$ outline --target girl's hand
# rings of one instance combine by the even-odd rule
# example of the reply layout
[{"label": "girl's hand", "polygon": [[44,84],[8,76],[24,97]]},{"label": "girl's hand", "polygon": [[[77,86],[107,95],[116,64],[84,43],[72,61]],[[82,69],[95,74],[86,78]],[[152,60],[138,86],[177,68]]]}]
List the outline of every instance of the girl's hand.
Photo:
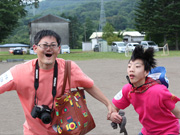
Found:
[{"label": "girl's hand", "polygon": [[122,117],[117,113],[119,112],[113,112],[112,114],[111,112],[110,120],[113,122],[117,123],[121,123],[122,119]]},{"label": "girl's hand", "polygon": [[107,108],[108,110],[107,120],[110,120],[111,115],[113,112],[117,112],[116,108],[110,103]]}]

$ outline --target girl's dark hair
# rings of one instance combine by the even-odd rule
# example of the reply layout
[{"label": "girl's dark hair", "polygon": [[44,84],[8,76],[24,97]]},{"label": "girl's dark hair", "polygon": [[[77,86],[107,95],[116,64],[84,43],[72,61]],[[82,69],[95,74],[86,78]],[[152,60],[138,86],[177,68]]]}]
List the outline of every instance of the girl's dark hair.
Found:
[{"label": "girl's dark hair", "polygon": [[137,59],[141,59],[143,62],[145,67],[145,71],[150,71],[152,67],[153,68],[156,67],[156,59],[154,57],[154,50],[153,48],[149,48],[145,50],[144,49],[142,46],[136,46],[129,61],[135,61]]},{"label": "girl's dark hair", "polygon": [[34,44],[37,45],[38,45],[39,42],[42,38],[46,36],[50,36],[55,37],[59,47],[60,43],[61,43],[61,37],[55,32],[51,30],[42,30],[37,33],[36,34],[34,38]]}]

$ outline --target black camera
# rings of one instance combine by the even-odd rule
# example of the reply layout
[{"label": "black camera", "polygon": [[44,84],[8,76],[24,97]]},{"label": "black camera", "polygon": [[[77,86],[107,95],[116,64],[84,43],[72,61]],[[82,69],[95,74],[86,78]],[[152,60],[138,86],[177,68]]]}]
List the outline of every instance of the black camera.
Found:
[{"label": "black camera", "polygon": [[52,109],[48,109],[50,108],[46,105],[41,105],[43,106],[37,105],[36,104],[32,110],[31,115],[33,118],[39,117],[37,118],[41,119],[44,124],[49,124],[51,121],[52,120],[51,115]]}]

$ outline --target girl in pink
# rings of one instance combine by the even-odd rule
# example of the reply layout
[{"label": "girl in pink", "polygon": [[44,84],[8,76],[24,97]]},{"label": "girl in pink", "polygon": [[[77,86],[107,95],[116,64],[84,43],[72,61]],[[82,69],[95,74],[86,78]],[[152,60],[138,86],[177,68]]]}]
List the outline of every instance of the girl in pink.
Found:
[{"label": "girl in pink", "polygon": [[[166,86],[165,86],[158,81],[148,77],[149,71],[156,66],[156,61],[154,58],[154,49],[150,48],[144,51],[144,50],[141,46],[137,46],[134,51],[129,61],[127,69],[129,83],[125,85],[119,93],[114,97],[112,101],[118,111],[120,109],[124,109],[132,104],[135,110],[139,115],[139,120],[143,127],[141,131],[140,135],[179,135],[180,124],[179,123],[180,115],[180,111],[175,104],[180,100],[180,99],[174,95],[170,93]],[[116,123],[120,123],[122,118],[114,111],[111,115],[110,120]]]}]

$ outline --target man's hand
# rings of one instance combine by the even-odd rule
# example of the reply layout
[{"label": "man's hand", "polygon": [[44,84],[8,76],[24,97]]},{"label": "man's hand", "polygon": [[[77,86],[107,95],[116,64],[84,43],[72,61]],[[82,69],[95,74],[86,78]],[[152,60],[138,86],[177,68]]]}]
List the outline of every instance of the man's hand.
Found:
[{"label": "man's hand", "polygon": [[110,120],[111,115],[113,112],[117,112],[116,108],[111,104],[110,105],[109,104],[107,108],[108,110],[107,120]]},{"label": "man's hand", "polygon": [[122,117],[117,113],[119,112],[113,112],[112,114],[111,112],[110,120],[115,123],[119,123],[117,124],[121,123],[122,119]]}]

